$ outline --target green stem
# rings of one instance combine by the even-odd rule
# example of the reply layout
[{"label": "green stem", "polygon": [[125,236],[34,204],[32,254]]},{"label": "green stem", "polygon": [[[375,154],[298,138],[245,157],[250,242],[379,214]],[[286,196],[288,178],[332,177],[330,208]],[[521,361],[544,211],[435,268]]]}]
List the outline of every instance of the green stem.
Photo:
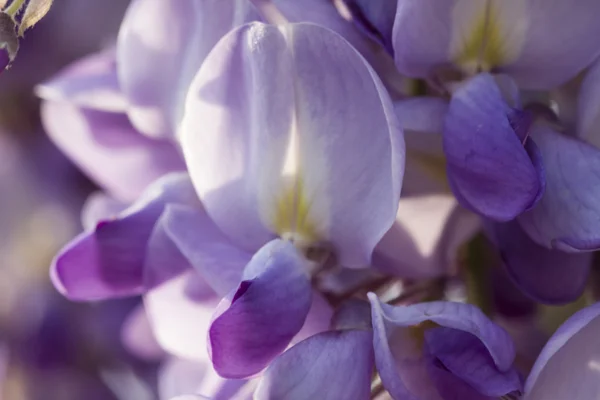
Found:
[{"label": "green stem", "polygon": [[14,0],[11,4],[4,12],[10,16],[14,19],[15,17],[19,12],[25,2],[25,0]]}]

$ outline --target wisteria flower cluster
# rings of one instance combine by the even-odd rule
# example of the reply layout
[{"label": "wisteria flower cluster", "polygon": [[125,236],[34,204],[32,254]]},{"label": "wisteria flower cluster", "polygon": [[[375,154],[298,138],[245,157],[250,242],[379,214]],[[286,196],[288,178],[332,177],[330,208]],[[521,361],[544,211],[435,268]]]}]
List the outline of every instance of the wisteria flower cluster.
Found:
[{"label": "wisteria flower cluster", "polygon": [[[115,44],[69,67],[39,88],[45,129],[57,145],[104,191],[89,198],[82,215],[85,230],[64,247],[51,266],[52,283],[64,296],[77,301],[96,301],[142,295],[148,325],[125,338],[137,352],[162,354],[159,399],[394,400],[591,400],[600,397],[600,304],[593,304],[593,252],[600,247],[600,48],[599,0],[132,0]],[[572,303],[579,298],[579,307],[551,337],[537,338],[541,352],[533,344],[536,326],[522,322],[519,333],[507,320],[531,321],[545,306]],[[28,7],[21,26],[28,27]]]}]

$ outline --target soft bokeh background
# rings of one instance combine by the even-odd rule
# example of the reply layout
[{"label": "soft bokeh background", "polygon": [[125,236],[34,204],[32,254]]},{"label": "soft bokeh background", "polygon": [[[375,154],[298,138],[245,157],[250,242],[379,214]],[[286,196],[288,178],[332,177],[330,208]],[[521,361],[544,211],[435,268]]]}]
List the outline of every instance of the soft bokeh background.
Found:
[{"label": "soft bokeh background", "polygon": [[128,0],[55,0],[51,11],[40,23],[27,33],[13,67],[0,75],[0,309],[0,399],[11,400],[151,399],[155,366],[136,359],[121,345],[122,325],[140,299],[131,299],[98,304],[80,304],[69,302],[56,292],[49,280],[49,265],[58,248],[81,230],[79,214],[83,201],[95,188],[49,141],[40,125],[38,99],[34,96],[33,88],[73,60],[111,45],[114,41]]}]

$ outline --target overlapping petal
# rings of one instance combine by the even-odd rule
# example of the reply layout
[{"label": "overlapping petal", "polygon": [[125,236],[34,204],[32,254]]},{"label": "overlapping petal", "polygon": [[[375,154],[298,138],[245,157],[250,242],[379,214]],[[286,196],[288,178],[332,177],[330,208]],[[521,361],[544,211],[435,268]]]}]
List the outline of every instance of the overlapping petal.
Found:
[{"label": "overlapping petal", "polygon": [[552,398],[561,399],[584,400],[594,398],[600,391],[600,380],[598,380],[598,366],[600,362],[600,348],[598,332],[600,328],[600,304],[596,304],[576,313],[563,324],[548,341],[534,365],[526,382],[524,400],[539,400]]},{"label": "overlapping petal", "polygon": [[307,24],[292,24],[282,28],[253,23],[233,32],[220,42],[207,59],[192,85],[182,128],[182,142],[189,170],[208,213],[223,232],[245,248],[255,249],[277,233],[311,243],[323,241],[332,243],[343,266],[368,266],[372,249],[393,222],[403,174],[404,145],[400,128],[389,99],[377,77],[357,52],[335,33],[318,26]]},{"label": "overlapping petal", "polygon": [[137,202],[113,218],[108,218],[98,222],[94,229],[81,234],[65,247],[56,257],[51,268],[51,274],[55,287],[68,298],[80,300],[94,300],[138,294],[144,290],[144,267],[146,259],[147,245],[152,235],[156,223],[168,203],[180,203],[197,206],[198,201],[188,176],[184,174],[171,174],[159,180],[148,188]]},{"label": "overlapping petal", "polygon": [[565,251],[590,251],[600,248],[600,150],[575,138],[556,132],[543,124],[533,129],[531,135],[538,145],[545,165],[547,185],[546,192],[536,207],[520,216],[518,220],[521,226],[534,241],[544,246]]},{"label": "overlapping petal", "polygon": [[521,380],[516,370],[510,369],[503,371],[499,371],[486,348],[477,336],[464,331],[443,327],[426,330],[425,335],[428,354],[441,363],[443,367],[461,380],[466,383],[478,393],[486,396],[497,397],[520,390],[522,385]]},{"label": "overlapping petal", "polygon": [[379,0],[375,1],[367,0],[346,0],[344,1],[351,12],[353,17],[353,21],[360,27],[362,31],[384,46],[388,52],[393,53],[392,38],[392,33],[394,21],[397,2],[396,0]]},{"label": "overlapping petal", "polygon": [[293,400],[308,400],[317,398],[325,400],[336,400],[340,399],[359,400],[369,398],[373,363],[372,332],[365,330],[343,330],[324,332],[313,336],[295,345],[273,361],[264,374],[255,394],[255,399],[262,400],[288,399]]},{"label": "overlapping petal", "polygon": [[415,398],[439,398],[428,369],[428,361],[425,357],[419,341],[419,324],[430,321],[438,325],[467,333],[476,337],[485,347],[496,371],[500,374],[510,370],[515,354],[513,344],[510,337],[504,330],[488,320],[478,308],[468,304],[449,302],[434,302],[394,307],[380,302],[374,294],[368,294],[371,302],[374,334],[375,362],[383,383],[394,399]]},{"label": "overlapping petal", "polygon": [[559,250],[551,249],[536,243],[525,233],[516,221],[493,225],[495,240],[505,265],[514,282],[527,294],[539,301],[550,304],[560,304],[575,301],[581,294],[585,288],[590,270],[592,259],[592,253],[567,253]]},{"label": "overlapping petal", "polygon": [[174,0],[167,2],[160,0],[134,0],[127,12],[119,34],[117,50],[119,80],[123,90],[129,101],[129,116],[134,126],[142,132],[155,137],[170,137],[174,135],[183,112],[183,103],[190,82],[206,56],[219,39],[231,29],[242,24],[259,18],[250,1],[246,0],[221,1],[217,0]]},{"label": "overlapping petal", "polygon": [[94,181],[120,199],[132,201],[152,182],[161,176],[170,172],[185,170],[185,166],[178,150],[173,143],[148,138],[138,133],[130,124],[125,115],[80,108],[67,102],[57,101],[47,101],[42,106],[42,116],[46,130],[53,141],[65,153]]},{"label": "overlapping petal", "polygon": [[455,194],[464,206],[488,218],[499,221],[509,221],[533,206],[543,192],[545,183],[542,166],[534,143],[529,138],[524,147],[520,136],[519,115],[504,102],[501,91],[491,76],[487,74],[480,74],[467,82],[454,93],[449,108],[445,123],[444,134],[444,148],[448,165],[448,178]]},{"label": "overlapping petal", "polygon": [[310,308],[312,295],[304,259],[290,242],[276,239],[261,248],[253,257],[244,270],[242,281],[219,305],[209,331],[209,341],[212,361],[216,371],[222,376],[230,378],[242,378],[255,374],[267,366],[269,362],[283,350],[302,327]]}]

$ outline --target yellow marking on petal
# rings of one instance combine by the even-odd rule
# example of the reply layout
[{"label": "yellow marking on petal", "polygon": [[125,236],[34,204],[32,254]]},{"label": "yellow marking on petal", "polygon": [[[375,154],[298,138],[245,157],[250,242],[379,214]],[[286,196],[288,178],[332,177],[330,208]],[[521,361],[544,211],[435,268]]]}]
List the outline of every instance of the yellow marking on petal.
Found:
[{"label": "yellow marking on petal", "polygon": [[288,186],[277,200],[274,221],[274,229],[282,237],[300,241],[305,244],[316,243],[319,239],[319,235],[317,227],[310,218],[309,214],[311,206],[310,202],[306,195],[303,181],[301,177],[296,176],[292,185]]},{"label": "yellow marking on petal", "polygon": [[502,33],[501,27],[498,21],[498,15],[492,2],[488,0],[482,13],[478,16],[471,32],[463,41],[461,49],[455,57],[455,63],[471,73],[483,71],[488,71],[495,67],[502,65],[506,57],[506,51]]}]

